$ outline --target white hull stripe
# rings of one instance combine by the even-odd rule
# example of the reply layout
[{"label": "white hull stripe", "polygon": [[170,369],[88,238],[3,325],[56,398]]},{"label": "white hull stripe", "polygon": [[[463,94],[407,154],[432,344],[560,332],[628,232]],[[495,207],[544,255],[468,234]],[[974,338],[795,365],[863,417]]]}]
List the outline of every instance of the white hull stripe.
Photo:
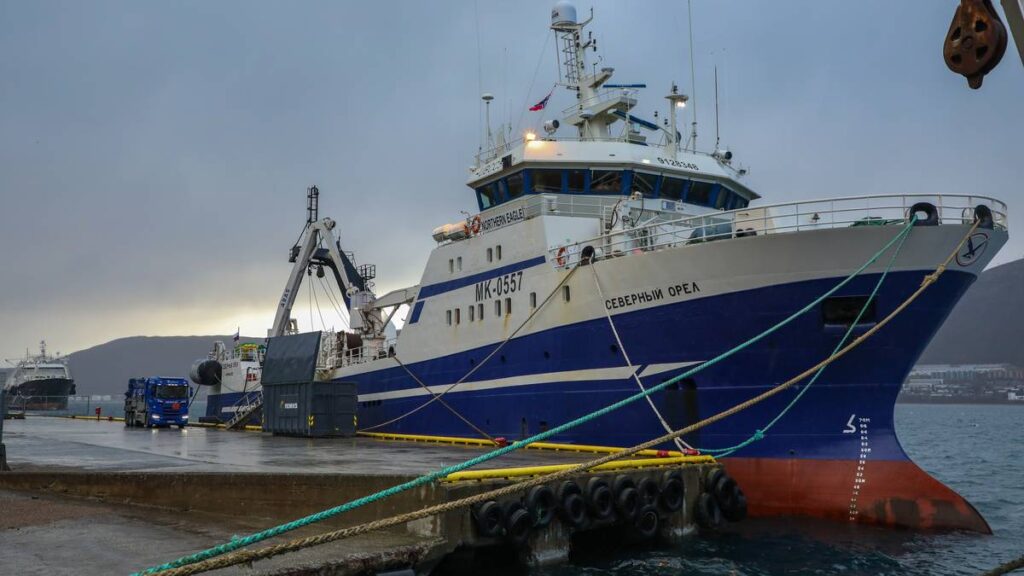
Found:
[{"label": "white hull stripe", "polygon": [[[531,374],[498,379],[464,382],[452,390],[450,394],[559,382],[621,380],[631,377],[641,366],[614,367]],[[407,389],[358,395],[358,400],[362,402],[367,401],[395,399],[430,395],[427,391],[421,387]],[[640,376],[645,377],[701,363],[697,361],[693,362],[655,364],[649,365],[640,372]],[[429,386],[430,391],[436,394],[444,392],[451,384]]]}]

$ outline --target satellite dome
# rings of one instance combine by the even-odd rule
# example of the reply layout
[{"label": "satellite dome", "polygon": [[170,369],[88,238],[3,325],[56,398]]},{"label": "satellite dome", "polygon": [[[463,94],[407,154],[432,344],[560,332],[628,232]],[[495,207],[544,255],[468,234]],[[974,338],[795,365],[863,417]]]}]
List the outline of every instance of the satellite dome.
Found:
[{"label": "satellite dome", "polygon": [[572,3],[566,0],[560,0],[553,6],[551,15],[552,23],[552,27],[574,26],[577,22],[576,8]]}]

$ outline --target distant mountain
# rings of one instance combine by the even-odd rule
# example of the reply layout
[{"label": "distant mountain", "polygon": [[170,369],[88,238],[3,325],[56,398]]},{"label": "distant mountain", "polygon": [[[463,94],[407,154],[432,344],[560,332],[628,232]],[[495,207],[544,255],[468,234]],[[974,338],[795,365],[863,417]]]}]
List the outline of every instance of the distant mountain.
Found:
[{"label": "distant mountain", "polygon": [[[214,341],[220,340],[231,346],[233,335],[212,335],[210,336],[134,337],[121,338],[67,355],[68,364],[75,381],[78,395],[119,395],[124,392],[129,378],[148,376],[187,377],[192,363],[197,359],[206,357]],[[241,338],[240,342],[263,342],[260,338]]]},{"label": "distant mountain", "polygon": [[1024,258],[990,269],[982,274],[957,305],[922,356],[921,363],[998,363],[1007,362],[1024,367]]}]

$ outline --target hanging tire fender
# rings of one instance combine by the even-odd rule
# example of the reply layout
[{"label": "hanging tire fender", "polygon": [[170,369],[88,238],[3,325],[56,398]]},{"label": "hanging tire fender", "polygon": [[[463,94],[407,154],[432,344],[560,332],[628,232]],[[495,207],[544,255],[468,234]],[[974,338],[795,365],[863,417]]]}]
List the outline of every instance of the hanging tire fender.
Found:
[{"label": "hanging tire fender", "polygon": [[586,522],[586,505],[579,485],[572,481],[565,481],[559,487],[557,493],[559,515],[565,524],[572,527],[582,527]]},{"label": "hanging tire fender", "polygon": [[697,500],[694,512],[695,519],[698,525],[703,528],[714,528],[720,525],[722,520],[722,515],[721,510],[714,498],[709,492],[702,492]]},{"label": "hanging tire fender", "polygon": [[612,515],[614,507],[614,496],[607,482],[598,475],[589,479],[587,483],[586,494],[587,511],[596,519],[602,520],[608,518]]},{"label": "hanging tire fender", "polygon": [[504,526],[506,538],[512,543],[518,546],[525,544],[529,536],[533,523],[527,510],[518,500],[505,504],[504,511]]},{"label": "hanging tire fender", "polygon": [[[918,202],[911,206],[907,214],[908,219],[914,215],[918,215],[919,217],[914,226],[936,226],[940,223],[939,218],[938,211],[934,204],[927,202]],[[923,213],[924,217],[920,217]]]},{"label": "hanging tire fender", "polygon": [[534,527],[545,527],[554,519],[558,505],[554,491],[548,485],[541,485],[532,487],[528,492],[525,499],[525,506],[530,515],[531,520]]},{"label": "hanging tire fender", "polygon": [[974,217],[976,222],[978,222],[978,228],[992,229],[994,224],[993,215],[991,209],[986,205],[980,204],[974,208]]},{"label": "hanging tire fender", "polygon": [[656,505],[660,495],[660,490],[658,482],[652,478],[648,477],[644,477],[637,483],[637,488],[642,504]]},{"label": "hanging tire fender", "polygon": [[647,504],[640,508],[633,523],[633,528],[637,535],[646,540],[652,539],[657,535],[660,521],[657,509],[654,505]]},{"label": "hanging tire fender", "polygon": [[613,492],[615,496],[615,509],[620,518],[632,521],[636,516],[642,504],[639,493],[636,489],[635,483],[631,477],[627,475],[619,475],[614,480],[612,486]]},{"label": "hanging tire fender", "polygon": [[472,509],[472,514],[478,533],[484,537],[497,537],[501,535],[504,521],[503,512],[499,504],[492,500],[474,506]]},{"label": "hanging tire fender", "polygon": [[678,511],[683,507],[685,499],[685,486],[683,482],[681,474],[677,471],[672,471],[664,474],[662,479],[659,502],[663,510],[670,513]]}]

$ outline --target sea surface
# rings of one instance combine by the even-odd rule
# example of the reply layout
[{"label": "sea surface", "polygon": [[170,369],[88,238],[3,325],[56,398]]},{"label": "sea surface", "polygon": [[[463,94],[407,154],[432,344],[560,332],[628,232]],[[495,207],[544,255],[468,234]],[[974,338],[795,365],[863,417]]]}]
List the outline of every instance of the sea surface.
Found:
[{"label": "sea surface", "polygon": [[745,520],[726,533],[695,535],[677,547],[626,553],[532,572],[532,576],[633,576],[663,574],[694,576],[831,575],[975,575],[1024,555],[1024,407],[991,405],[900,405],[896,407],[897,432],[906,451],[923,468],[968,499],[989,522],[995,534],[988,536],[969,533],[927,534],[809,520]]}]

